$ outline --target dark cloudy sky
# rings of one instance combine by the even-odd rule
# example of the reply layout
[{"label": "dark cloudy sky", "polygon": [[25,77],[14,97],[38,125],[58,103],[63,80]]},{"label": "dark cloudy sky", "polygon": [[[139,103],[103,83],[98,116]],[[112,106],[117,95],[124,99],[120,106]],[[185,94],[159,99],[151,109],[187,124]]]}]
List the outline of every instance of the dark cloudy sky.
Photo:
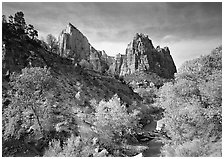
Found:
[{"label": "dark cloudy sky", "polygon": [[39,32],[39,38],[44,37],[50,33],[57,37],[62,29],[70,22],[80,30],[88,39],[91,44],[98,50],[105,50],[110,55],[114,55],[118,53],[124,53],[128,43],[129,43],[137,32],[146,34],[152,39],[154,46],[160,45],[161,47],[168,46],[175,62],[178,67],[186,60],[191,59],[203,54],[208,54],[214,48],[222,44],[222,4],[220,3],[176,3],[172,2],[164,3],[156,3],[148,2],[136,3],[132,2],[118,3],[66,3],[61,2],[55,3],[40,3],[36,2],[30,3],[25,2],[21,3],[10,2],[6,3],[2,3],[2,12],[7,16],[23,10],[27,24],[33,24]]}]

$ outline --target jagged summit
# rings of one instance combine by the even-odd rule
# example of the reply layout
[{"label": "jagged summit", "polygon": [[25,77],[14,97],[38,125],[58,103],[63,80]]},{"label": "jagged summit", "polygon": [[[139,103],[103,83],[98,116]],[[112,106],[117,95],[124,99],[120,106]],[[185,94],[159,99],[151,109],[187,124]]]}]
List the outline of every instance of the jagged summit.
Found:
[{"label": "jagged summit", "polygon": [[168,47],[160,48],[159,46],[155,49],[153,45],[152,40],[147,35],[140,33],[136,33],[132,41],[128,44],[125,55],[120,55],[116,56],[116,58],[114,62],[111,66],[109,70],[111,72],[119,75],[120,76],[124,76],[132,74],[139,71],[150,72],[156,73],[160,76],[167,78],[172,78],[176,72],[176,67],[172,58],[170,54],[170,51]]},{"label": "jagged summit", "polygon": [[94,70],[102,72],[108,72],[112,74],[116,74],[120,76],[124,76],[129,75],[138,71],[153,72],[157,74],[166,78],[172,78],[176,71],[176,67],[170,54],[170,51],[168,47],[160,48],[160,46],[154,47],[151,39],[149,39],[149,36],[142,33],[136,33],[131,41],[128,45],[126,50],[125,55],[119,54],[114,57],[109,56],[103,51],[96,50],[89,42],[87,38],[75,27],[70,23],[69,23],[65,30],[60,34],[59,39],[59,48],[60,52],[59,54],[63,57],[69,58],[77,62],[84,61]]}]

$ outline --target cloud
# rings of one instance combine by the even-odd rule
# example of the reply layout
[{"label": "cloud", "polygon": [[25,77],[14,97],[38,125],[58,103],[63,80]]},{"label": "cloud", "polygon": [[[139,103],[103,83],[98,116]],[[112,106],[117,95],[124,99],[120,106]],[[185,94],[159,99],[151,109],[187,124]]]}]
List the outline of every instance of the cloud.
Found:
[{"label": "cloud", "polygon": [[163,42],[170,43],[176,42],[181,40],[181,38],[177,36],[171,35],[167,35],[163,37],[161,41]]},{"label": "cloud", "polygon": [[222,39],[222,2],[210,3],[193,3],[183,2],[179,3],[175,2],[169,3],[151,3],[143,2],[139,3],[135,2],[123,3],[125,2],[117,3],[71,3],[73,2],[65,3],[56,2],[58,3],[21,2],[19,3],[12,2],[8,3],[3,1],[2,6],[2,13],[6,15],[14,14],[18,11],[22,11],[24,12],[27,23],[32,24],[39,32],[40,36],[44,37],[50,33],[57,37],[59,34],[66,26],[70,22],[75,26],[88,38],[90,43],[97,49],[101,50],[104,49],[110,54],[120,53],[124,53],[128,43],[131,41],[135,33],[142,33],[147,34],[154,44],[169,46],[174,57],[175,61],[178,65],[184,60],[194,57],[200,53],[204,53],[206,49],[210,51],[212,48],[221,43]]},{"label": "cloud", "polygon": [[105,50],[106,53],[111,56],[114,56],[119,53],[124,54],[125,54],[125,51],[127,47],[127,43],[123,42],[94,42],[93,41],[92,46],[98,49],[99,50]]}]

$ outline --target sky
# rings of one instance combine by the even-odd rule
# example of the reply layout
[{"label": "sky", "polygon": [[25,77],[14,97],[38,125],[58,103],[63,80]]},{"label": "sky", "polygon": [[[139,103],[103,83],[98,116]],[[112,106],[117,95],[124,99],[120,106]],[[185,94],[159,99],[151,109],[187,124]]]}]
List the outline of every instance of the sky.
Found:
[{"label": "sky", "polygon": [[52,34],[56,37],[58,37],[61,31],[66,28],[69,22],[73,24],[77,28],[86,36],[92,46],[99,50],[105,50],[107,54],[113,56],[119,53],[125,54],[128,43],[130,43],[136,33],[142,33],[148,35],[155,47],[159,45],[162,47],[168,46],[175,63],[177,67],[180,67],[183,62],[200,56],[208,54],[214,49],[222,44],[222,6],[221,2],[212,3],[208,2],[195,3],[189,2],[162,2],[158,3],[154,2],[125,2],[121,3],[91,2],[86,3],[76,2],[46,2],[42,3],[38,2],[2,2],[2,14],[7,16],[12,15],[19,11],[24,12],[26,23],[31,24],[38,30],[40,39],[45,38],[47,34]]}]

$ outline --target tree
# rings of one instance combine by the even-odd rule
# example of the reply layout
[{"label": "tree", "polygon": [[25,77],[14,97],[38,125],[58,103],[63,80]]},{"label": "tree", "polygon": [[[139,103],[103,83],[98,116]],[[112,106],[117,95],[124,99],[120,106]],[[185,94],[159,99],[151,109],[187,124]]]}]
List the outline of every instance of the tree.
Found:
[{"label": "tree", "polygon": [[116,94],[114,97],[107,102],[103,101],[100,102],[98,106],[96,106],[95,120],[94,125],[95,125],[98,132],[100,141],[107,147],[111,149],[116,149],[117,146],[126,140],[128,136],[134,134],[140,127],[138,124],[138,111],[134,111],[134,112],[129,114],[126,109],[125,105],[122,105],[120,99]]},{"label": "tree", "polygon": [[171,83],[166,83],[160,90],[159,99],[156,104],[165,109],[164,113],[165,129],[171,140],[165,140],[165,145],[163,148],[163,155],[168,157],[175,156],[186,156],[190,157],[197,156],[209,156],[215,153],[219,156],[221,147],[216,147],[221,142],[222,120],[221,110],[222,108],[222,95],[221,53],[221,49],[218,48],[210,54],[185,63],[181,68],[181,71],[176,75],[175,82]]},{"label": "tree", "polygon": [[3,135],[6,139],[11,137],[18,138],[32,125],[36,127],[38,132],[40,132],[43,136],[45,135],[43,126],[50,117],[51,108],[54,102],[52,99],[52,92],[55,85],[55,81],[51,75],[50,76],[50,71],[46,68],[41,68],[37,67],[35,68],[26,68],[22,70],[22,75],[13,75],[11,84],[13,88],[12,93],[11,91],[12,100],[8,107],[4,111],[4,120],[3,124],[4,128],[4,135]]},{"label": "tree", "polygon": [[11,40],[17,39],[24,40],[30,39],[33,40],[38,36],[38,31],[34,29],[34,26],[30,24],[27,26],[24,16],[23,12],[17,12],[16,14],[15,12],[14,18],[11,14],[9,17],[8,23],[4,15],[3,16],[2,22],[3,32],[3,38],[4,42]]},{"label": "tree", "polygon": [[52,34],[48,34],[46,38],[46,43],[47,43],[49,47],[49,51],[54,53],[58,53],[57,52],[59,48],[58,49],[58,44],[57,40]]},{"label": "tree", "polygon": [[27,32],[29,37],[31,37],[32,40],[34,40],[34,38],[38,36],[38,32],[35,30],[33,25],[29,24],[27,28]]},{"label": "tree", "polygon": [[18,35],[24,35],[25,34],[25,30],[27,26],[26,27],[26,22],[25,21],[23,12],[17,12],[14,17],[14,24]]}]

